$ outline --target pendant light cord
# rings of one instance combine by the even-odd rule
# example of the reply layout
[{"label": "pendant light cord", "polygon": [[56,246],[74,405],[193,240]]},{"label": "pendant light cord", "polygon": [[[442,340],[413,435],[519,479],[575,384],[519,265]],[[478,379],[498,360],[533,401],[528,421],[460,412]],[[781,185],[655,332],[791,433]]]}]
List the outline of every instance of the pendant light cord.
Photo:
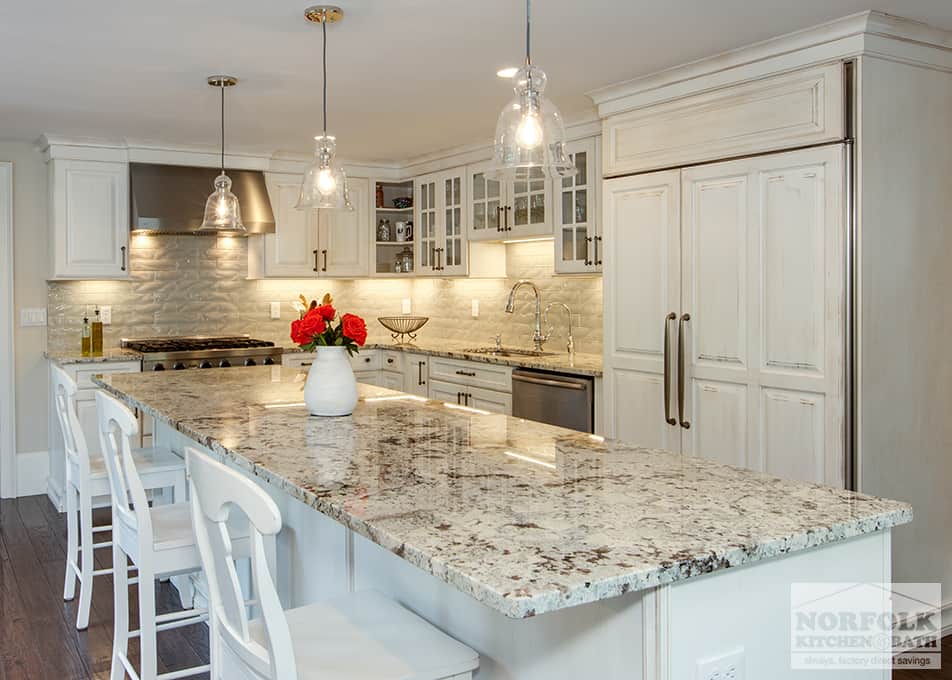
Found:
[{"label": "pendant light cord", "polygon": [[323,132],[325,139],[327,136],[327,43],[326,34],[327,16],[325,12],[322,23],[322,38],[323,85]]},{"label": "pendant light cord", "polygon": [[221,171],[223,175],[225,171],[225,102],[224,104],[225,96],[225,91],[224,78],[222,78],[220,86],[221,94]]},{"label": "pendant light cord", "polygon": [[530,28],[531,24],[530,5],[530,0],[526,0],[526,65],[531,65],[530,46],[531,48],[531,33]]}]

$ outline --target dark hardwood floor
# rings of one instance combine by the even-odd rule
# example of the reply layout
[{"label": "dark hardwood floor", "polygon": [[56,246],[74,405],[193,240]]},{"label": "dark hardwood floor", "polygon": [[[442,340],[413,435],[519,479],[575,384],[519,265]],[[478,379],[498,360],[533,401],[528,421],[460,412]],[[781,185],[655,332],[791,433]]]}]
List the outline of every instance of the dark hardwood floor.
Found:
[{"label": "dark hardwood floor", "polygon": [[[13,500],[0,500],[0,680],[47,680],[108,679],[110,670],[113,610],[111,577],[99,577],[95,586],[89,629],[81,632],[75,629],[77,601],[63,602],[62,594],[65,566],[66,527],[65,516],[57,512],[46,496],[34,496]],[[205,663],[208,657],[207,629],[203,624],[159,633],[159,673]],[[941,670],[906,670],[893,672],[893,680],[952,680],[952,639],[952,635],[943,640],[943,656],[949,665]],[[158,584],[157,603],[160,613],[181,608],[176,591],[168,584]],[[97,567],[103,568],[111,563],[111,550],[96,550]],[[96,524],[108,523],[108,510],[97,511]],[[130,590],[130,596],[135,603],[134,585]],[[132,626],[139,625],[133,612]],[[135,657],[136,642],[130,648]]]},{"label": "dark hardwood floor", "polygon": [[[57,512],[46,496],[35,496],[12,500],[0,500],[0,680],[45,680],[108,679],[110,671],[113,609],[111,576],[96,577],[89,628],[85,631],[75,630],[77,600],[64,603],[62,596],[65,567],[66,528],[65,516]],[[207,629],[203,624],[160,633],[158,637],[159,673],[208,662]],[[169,584],[158,584],[157,589],[157,607],[160,613],[181,608],[177,593]],[[98,569],[111,564],[111,551],[107,548],[95,551]],[[108,510],[97,511],[96,524],[109,523]],[[130,596],[135,602],[135,586],[131,586]],[[134,656],[137,644],[134,640],[130,649]],[[138,627],[137,618],[133,612],[132,625]],[[106,540],[107,534],[100,534],[97,540]]]}]

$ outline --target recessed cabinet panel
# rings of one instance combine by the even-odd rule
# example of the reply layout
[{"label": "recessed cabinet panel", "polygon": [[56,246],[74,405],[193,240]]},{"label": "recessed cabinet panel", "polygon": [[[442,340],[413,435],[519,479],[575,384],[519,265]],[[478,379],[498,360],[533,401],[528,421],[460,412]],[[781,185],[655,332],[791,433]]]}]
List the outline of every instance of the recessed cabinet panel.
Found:
[{"label": "recessed cabinet panel", "polygon": [[129,277],[129,172],[127,163],[82,161],[57,159],[50,161],[51,195],[51,232],[53,260],[51,278],[98,279],[125,278]]},{"label": "recessed cabinet panel", "polygon": [[762,208],[763,258],[761,276],[764,282],[763,309],[764,328],[762,366],[767,369],[821,374],[824,369],[825,250],[824,227],[824,166],[814,166],[761,173],[759,188]]},{"label": "recessed cabinet panel", "polygon": [[825,416],[825,397],[818,394],[769,388],[762,391],[761,408],[763,470],[770,474],[789,479],[819,483],[826,483],[824,422]]},{"label": "recessed cabinet panel", "polygon": [[295,207],[299,197],[302,177],[294,174],[268,174],[267,184],[275,219],[275,233],[253,238],[263,238],[264,276],[269,277],[315,277],[319,267],[317,258],[314,252],[318,247],[318,212],[314,210],[299,210]]},{"label": "recessed cabinet panel", "polygon": [[760,469],[760,460],[750,460],[748,453],[748,422],[747,385],[742,384],[700,380],[694,382],[690,406],[691,427],[683,432],[683,452],[741,467]]},{"label": "recessed cabinet panel", "polygon": [[615,404],[614,430],[611,436],[640,446],[680,451],[680,430],[669,427],[658,415],[663,407],[663,374],[621,369],[613,370],[611,385],[611,401]]}]

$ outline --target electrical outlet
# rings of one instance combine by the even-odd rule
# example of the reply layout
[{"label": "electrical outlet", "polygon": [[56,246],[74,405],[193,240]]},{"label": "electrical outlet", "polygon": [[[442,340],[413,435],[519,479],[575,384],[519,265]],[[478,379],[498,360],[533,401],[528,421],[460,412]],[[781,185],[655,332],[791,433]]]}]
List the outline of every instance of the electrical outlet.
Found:
[{"label": "electrical outlet", "polygon": [[111,325],[111,306],[100,306],[100,318],[103,325]]},{"label": "electrical outlet", "polygon": [[712,657],[697,661],[697,680],[745,680],[744,667],[745,661],[743,648],[739,649],[717,657]]},{"label": "electrical outlet", "polygon": [[270,302],[270,319],[277,320],[281,318],[281,302]]},{"label": "electrical outlet", "polygon": [[47,308],[20,308],[20,327],[39,327],[47,325]]},{"label": "electrical outlet", "polygon": [[401,302],[401,313],[406,315],[411,314],[411,298],[404,298]]},{"label": "electrical outlet", "polygon": [[476,319],[479,318],[479,299],[472,299],[472,308],[471,312],[472,314],[472,318]]}]

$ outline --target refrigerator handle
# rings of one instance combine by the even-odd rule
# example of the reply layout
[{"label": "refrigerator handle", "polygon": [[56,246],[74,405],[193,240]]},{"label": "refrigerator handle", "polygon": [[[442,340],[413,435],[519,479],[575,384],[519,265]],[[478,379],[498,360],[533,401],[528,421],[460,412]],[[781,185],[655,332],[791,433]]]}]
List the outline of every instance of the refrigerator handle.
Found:
[{"label": "refrigerator handle", "polygon": [[670,321],[677,319],[676,312],[671,312],[664,318],[664,332],[663,365],[664,373],[663,382],[664,404],[664,416],[666,423],[673,426],[678,424],[677,420],[670,415],[670,394],[671,390],[670,377]]},{"label": "refrigerator handle", "polygon": [[685,313],[680,317],[678,329],[678,414],[682,428],[686,429],[690,429],[690,422],[685,419],[684,414],[685,365],[684,360],[684,323],[692,318],[689,313]]}]

